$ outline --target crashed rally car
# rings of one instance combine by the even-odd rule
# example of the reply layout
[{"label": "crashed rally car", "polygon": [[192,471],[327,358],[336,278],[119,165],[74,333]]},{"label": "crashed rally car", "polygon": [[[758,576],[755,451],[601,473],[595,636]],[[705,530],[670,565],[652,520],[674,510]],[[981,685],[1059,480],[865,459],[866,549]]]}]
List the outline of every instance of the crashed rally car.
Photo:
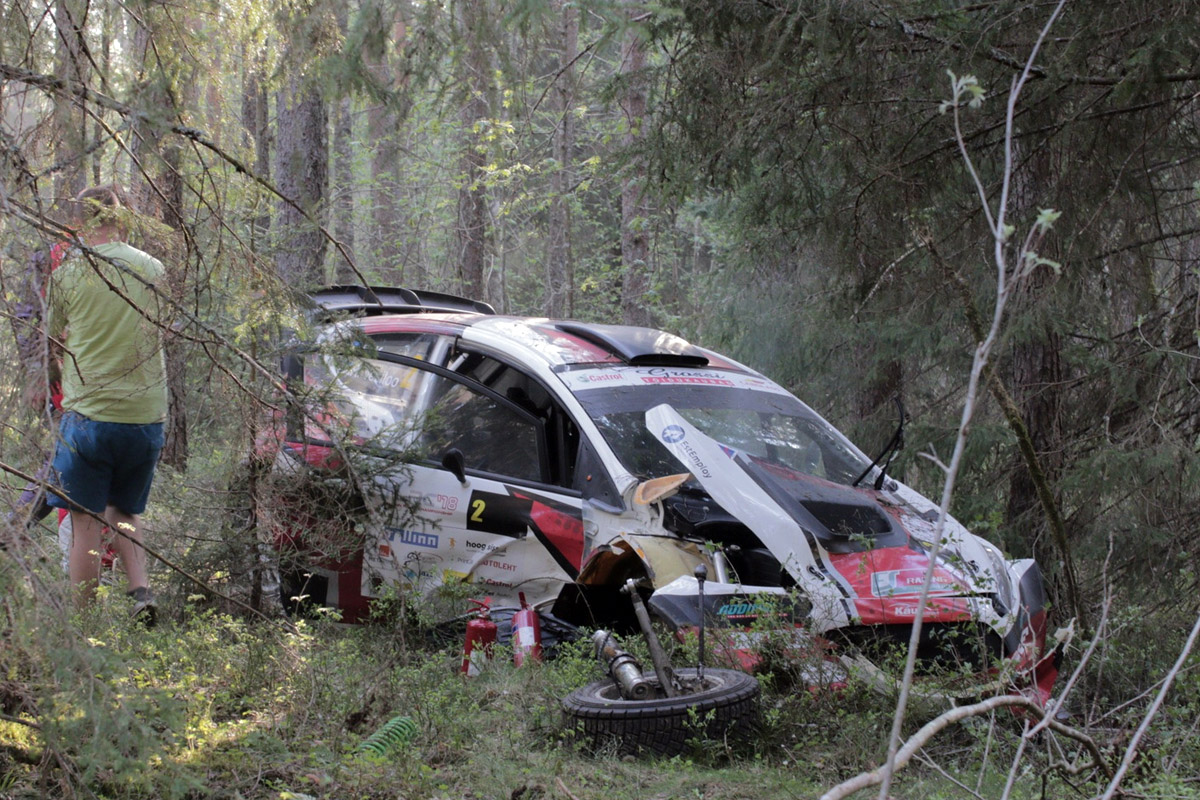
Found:
[{"label": "crashed rally car", "polygon": [[[496,315],[486,304],[433,292],[336,286],[313,295],[323,320],[317,338],[283,359],[291,384],[325,392],[300,420],[281,427],[270,453],[275,470],[334,470],[346,446],[367,454],[406,453],[403,469],[378,471],[363,489],[369,513],[350,551],[324,555],[307,548],[302,524],[275,533],[278,545],[305,557],[303,591],[357,621],[380,593],[400,591],[431,597],[443,586],[468,582],[498,605],[516,605],[519,591],[539,610],[576,625],[633,628],[628,600],[619,591],[632,578],[655,615],[673,629],[687,630],[700,624],[696,568],[703,564],[709,577],[703,593],[707,626],[727,629],[732,649],[750,649],[750,626],[763,614],[788,613],[797,633],[865,662],[886,644],[907,644],[933,547],[938,508],[896,480],[790,392],[744,365],[667,333],[644,328]],[[1040,571],[1031,559],[1008,561],[997,549],[950,519],[945,522],[923,622],[920,661],[983,674],[1002,668],[1045,696],[1057,670],[1046,648],[1046,607]]]}]

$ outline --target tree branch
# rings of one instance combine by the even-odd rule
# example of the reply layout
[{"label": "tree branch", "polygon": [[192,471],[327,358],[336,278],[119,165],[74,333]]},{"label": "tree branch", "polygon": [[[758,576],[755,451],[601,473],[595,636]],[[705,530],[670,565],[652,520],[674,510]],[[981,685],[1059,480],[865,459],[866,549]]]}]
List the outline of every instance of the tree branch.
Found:
[{"label": "tree branch", "polygon": [[[1027,697],[1018,695],[1001,695],[973,704],[950,709],[929,722],[909,738],[896,753],[894,769],[902,768],[936,735],[951,725],[972,717],[988,714],[997,709],[1008,707],[1020,708],[1038,717],[1040,721],[1046,719],[1045,712],[1037,702]],[[821,796],[820,800],[840,800],[860,790],[883,783],[888,764],[884,764],[877,769],[860,774],[832,788]],[[1088,751],[1098,767],[1110,778],[1113,773],[1097,743],[1087,734],[1050,719],[1047,724],[1052,731],[1082,744]]]}]

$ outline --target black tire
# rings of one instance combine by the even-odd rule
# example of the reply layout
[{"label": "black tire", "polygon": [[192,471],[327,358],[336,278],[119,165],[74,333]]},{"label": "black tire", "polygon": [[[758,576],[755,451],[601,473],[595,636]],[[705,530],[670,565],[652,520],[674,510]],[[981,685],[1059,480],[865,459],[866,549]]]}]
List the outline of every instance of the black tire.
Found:
[{"label": "black tire", "polygon": [[[614,742],[620,754],[648,752],[669,757],[686,751],[690,740],[701,738],[737,741],[747,739],[757,728],[760,686],[753,676],[739,671],[722,669],[704,669],[703,689],[684,696],[643,700],[627,700],[621,697],[615,682],[609,679],[593,683],[573,692],[563,699],[562,706],[569,726],[580,732],[588,746],[599,748]],[[684,682],[696,679],[696,669],[675,670]]]}]

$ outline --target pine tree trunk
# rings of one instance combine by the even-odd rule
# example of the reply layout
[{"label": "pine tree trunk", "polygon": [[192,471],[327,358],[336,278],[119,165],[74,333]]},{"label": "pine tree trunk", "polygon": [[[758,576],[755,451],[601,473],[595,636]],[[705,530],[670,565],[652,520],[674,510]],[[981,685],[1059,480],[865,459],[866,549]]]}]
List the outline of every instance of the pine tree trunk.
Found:
[{"label": "pine tree trunk", "polygon": [[[353,162],[353,122],[351,98],[345,97],[338,103],[333,129],[333,167],[334,185],[332,193],[333,201],[334,235],[340,242],[351,259],[356,259],[355,246],[354,189]],[[359,279],[341,251],[333,253],[335,283],[358,283]]]},{"label": "pine tree trunk", "polygon": [[[646,200],[644,168],[636,159],[624,183],[621,196],[621,239],[622,283],[621,298],[622,318],[625,324],[647,326],[653,321],[646,295],[650,285],[649,248],[649,206]],[[627,129],[625,145],[633,149],[642,137],[641,131],[646,115],[646,98],[642,75],[646,64],[645,45],[640,31],[632,26],[627,33],[623,48],[620,71],[626,85],[620,103]],[[630,3],[632,9],[640,9],[640,3]]]},{"label": "pine tree trunk", "polygon": [[[1033,317],[1033,322],[1014,343],[1010,357],[1011,380],[1010,393],[1017,406],[1046,483],[1054,493],[1056,505],[1063,466],[1061,420],[1063,376],[1061,337],[1054,329],[1048,308],[1056,275],[1049,267],[1040,267],[1020,285],[1015,305]],[[1030,471],[1019,455],[1011,474],[1006,510],[1006,524],[1010,531],[1021,531],[1026,554],[1038,559],[1053,579],[1054,573],[1049,567],[1061,560],[1049,529],[1049,523]],[[1025,170],[1014,175],[1013,196],[1016,218],[1030,218],[1039,205],[1051,205],[1053,200],[1044,196],[1054,174],[1053,155],[1048,146],[1039,148]],[[1055,252],[1041,252],[1044,257],[1056,258]],[[1052,238],[1045,246],[1054,247]]]},{"label": "pine tree trunk", "polygon": [[458,194],[457,225],[458,259],[458,275],[461,291],[468,297],[488,300],[484,280],[487,257],[490,250],[490,233],[487,202],[487,191],[483,181],[486,158],[477,129],[478,124],[487,120],[490,108],[487,98],[489,87],[489,61],[480,29],[483,23],[481,8],[470,2],[459,6],[461,30],[466,42],[467,93],[460,112],[462,136],[459,167],[461,183]]},{"label": "pine tree trunk", "polygon": [[553,91],[557,121],[554,133],[553,151],[556,167],[551,177],[547,263],[546,314],[552,318],[570,317],[573,313],[573,273],[571,255],[571,191],[574,181],[573,165],[575,132],[574,105],[574,61],[577,56],[579,23],[578,12],[574,3],[563,0],[559,3],[561,52],[559,76]]},{"label": "pine tree trunk", "polygon": [[[243,52],[244,78],[242,89],[242,123],[254,146],[254,170],[257,176],[268,182],[271,178],[271,134],[268,126],[269,112],[269,97],[263,84],[261,68],[258,58]],[[267,206],[263,204],[261,213],[254,218],[251,228],[251,247],[257,247],[260,240],[270,228],[271,218]]]},{"label": "pine tree trunk", "polygon": [[395,260],[401,244],[398,240],[402,230],[398,202],[398,185],[395,177],[399,158],[399,149],[397,145],[397,132],[399,121],[392,107],[384,103],[378,103],[368,108],[368,137],[373,148],[371,160],[372,213],[374,249],[374,263],[386,271],[394,270],[396,276],[390,280],[403,280],[402,271]]},{"label": "pine tree trunk", "polygon": [[[383,89],[392,94],[386,99],[373,103],[367,110],[367,135],[371,149],[371,241],[375,268],[383,273],[382,278],[385,283],[405,284],[420,287],[424,284],[423,268],[418,264],[407,270],[407,244],[403,239],[404,221],[401,211],[400,180],[401,157],[400,130],[407,115],[407,100],[400,93],[405,89],[403,76],[399,76],[389,52],[385,51],[368,68],[375,82]],[[407,36],[407,24],[401,12],[396,11],[393,20],[381,20],[381,24],[390,25],[389,50],[403,47]]]},{"label": "pine tree trunk", "polygon": [[299,289],[315,288],[324,282],[323,266],[327,242],[316,224],[322,224],[327,210],[328,176],[327,108],[319,89],[294,72],[285,78],[277,96],[277,109],[275,174],[277,187],[290,202],[277,202],[273,222],[277,272],[286,285]]},{"label": "pine tree trunk", "polygon": [[[53,129],[55,140],[55,159],[64,166],[54,177],[55,197],[60,198],[72,198],[86,187],[88,179],[84,152],[85,146],[86,119],[79,100],[72,94],[64,92],[54,95]],[[87,6],[82,0],[62,0],[54,5],[54,20],[56,31],[55,76],[72,88],[86,85],[91,72],[85,53],[84,33],[82,28]]]},{"label": "pine tree trunk", "polygon": [[[1061,414],[1063,375],[1061,338],[1048,322],[1035,327],[1032,335],[1014,345],[1011,354],[1011,390],[1048,483],[1052,487],[1058,487],[1062,470]],[[1006,510],[1006,520],[1009,530],[1022,530],[1027,553],[1046,566],[1058,560],[1053,542],[1048,535],[1047,525],[1034,483],[1023,463],[1018,461],[1012,472]],[[1035,303],[1047,293],[1052,277],[1048,268],[1041,268],[1022,288],[1021,294],[1027,303]]]}]

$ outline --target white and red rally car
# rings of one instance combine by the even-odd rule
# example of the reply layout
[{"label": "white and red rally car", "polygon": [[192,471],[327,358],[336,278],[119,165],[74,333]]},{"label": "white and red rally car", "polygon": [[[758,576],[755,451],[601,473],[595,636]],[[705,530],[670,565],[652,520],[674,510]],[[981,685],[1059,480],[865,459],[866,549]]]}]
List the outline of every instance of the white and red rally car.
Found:
[{"label": "white and red rally car", "polygon": [[[445,585],[469,582],[500,604],[516,605],[519,591],[536,607],[574,624],[617,627],[633,619],[620,587],[633,578],[654,614],[679,630],[699,623],[697,565],[707,567],[704,606],[708,625],[743,631],[762,613],[790,612],[797,630],[863,660],[881,643],[907,643],[930,558],[938,513],[936,505],[899,482],[793,394],[748,367],[671,334],[645,328],[497,315],[484,303],[432,292],[338,286],[313,295],[323,321],[314,340],[284,358],[285,374],[311,393],[305,413],[278,427],[276,445],[262,450],[279,470],[335,470],[348,447],[368,459],[402,451],[406,465],[374,473],[362,491],[367,514],[349,549],[305,562],[306,592],[357,620],[385,587],[429,597]],[[1040,572],[1033,560],[1012,560],[952,519],[946,521],[923,621],[921,660],[983,673],[999,670],[1046,697],[1057,672],[1055,654],[1046,650],[1046,604]],[[292,524],[278,540],[304,555],[304,525]]]}]

